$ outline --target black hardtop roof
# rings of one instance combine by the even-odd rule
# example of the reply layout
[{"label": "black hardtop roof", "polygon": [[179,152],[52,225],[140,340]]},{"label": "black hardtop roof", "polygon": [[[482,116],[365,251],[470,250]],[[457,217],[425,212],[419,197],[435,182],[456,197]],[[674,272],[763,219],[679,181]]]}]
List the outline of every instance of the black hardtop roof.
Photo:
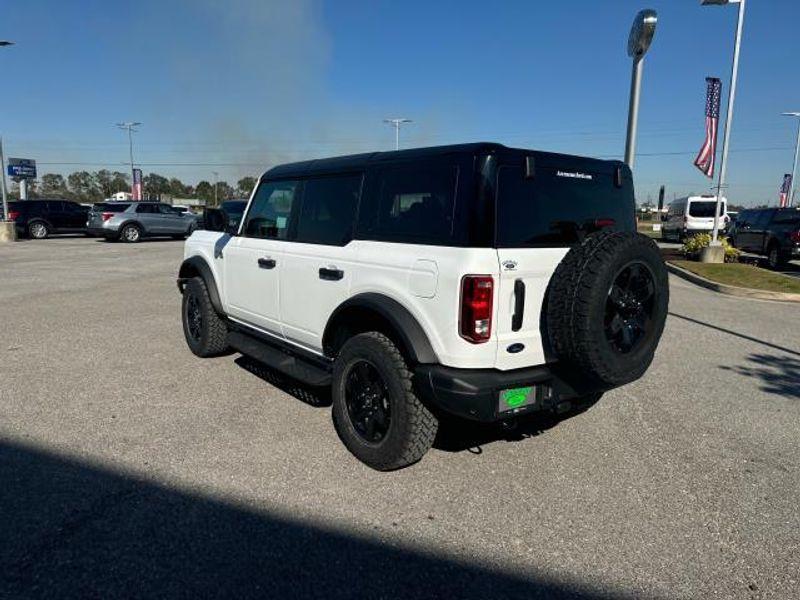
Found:
[{"label": "black hardtop roof", "polygon": [[401,161],[432,158],[445,155],[460,154],[473,156],[480,154],[512,154],[531,155],[542,165],[585,170],[596,172],[610,172],[618,166],[624,164],[619,161],[605,160],[525,149],[511,148],[498,143],[486,142],[471,143],[426,147],[404,150],[366,153],[317,159],[278,165],[265,172],[261,177],[267,179],[275,179],[352,170],[360,170],[380,162]]}]

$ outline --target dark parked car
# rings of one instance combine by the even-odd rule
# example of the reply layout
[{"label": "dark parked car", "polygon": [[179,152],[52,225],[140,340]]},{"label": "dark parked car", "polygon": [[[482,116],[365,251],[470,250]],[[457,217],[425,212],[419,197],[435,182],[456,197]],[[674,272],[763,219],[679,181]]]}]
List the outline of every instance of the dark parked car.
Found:
[{"label": "dark parked car", "polygon": [[774,269],[780,268],[785,262],[800,258],[800,209],[794,208],[770,208],[766,209],[751,209],[740,211],[729,233],[729,239],[734,246],[744,251],[766,256],[769,266]]},{"label": "dark parked car", "polygon": [[42,239],[47,237],[51,234],[64,233],[86,233],[86,223],[89,209],[75,202],[57,199],[39,199],[35,200],[15,201],[9,203],[9,219],[15,222],[17,233],[21,238],[25,236],[35,239]]}]

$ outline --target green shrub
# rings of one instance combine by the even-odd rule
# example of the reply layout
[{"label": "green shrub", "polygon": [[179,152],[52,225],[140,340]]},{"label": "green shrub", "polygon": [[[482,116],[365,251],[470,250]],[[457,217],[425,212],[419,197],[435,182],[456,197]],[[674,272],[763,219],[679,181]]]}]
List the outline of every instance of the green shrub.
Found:
[{"label": "green shrub", "polygon": [[[682,251],[685,256],[694,260],[698,259],[702,249],[709,246],[712,238],[711,234],[705,233],[701,233],[688,238],[684,243]],[[725,262],[737,262],[741,253],[739,250],[730,245],[727,238],[721,237],[719,239],[724,249],[725,257]]]}]

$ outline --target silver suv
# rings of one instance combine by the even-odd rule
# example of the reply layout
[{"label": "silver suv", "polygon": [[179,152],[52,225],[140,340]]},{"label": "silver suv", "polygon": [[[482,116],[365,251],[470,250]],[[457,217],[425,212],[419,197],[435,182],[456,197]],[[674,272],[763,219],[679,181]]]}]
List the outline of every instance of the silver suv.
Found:
[{"label": "silver suv", "polygon": [[104,237],[110,240],[119,240],[130,243],[138,242],[144,237],[168,236],[177,239],[185,239],[197,228],[197,220],[194,215],[182,212],[165,203],[136,201],[137,202],[108,202],[95,204],[89,214],[87,228],[90,234]]}]

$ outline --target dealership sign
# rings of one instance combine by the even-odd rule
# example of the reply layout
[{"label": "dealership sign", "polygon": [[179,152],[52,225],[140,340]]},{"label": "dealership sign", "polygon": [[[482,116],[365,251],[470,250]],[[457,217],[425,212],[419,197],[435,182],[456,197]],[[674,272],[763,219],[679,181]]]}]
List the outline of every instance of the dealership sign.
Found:
[{"label": "dealership sign", "polygon": [[36,168],[36,164],[35,160],[30,159],[10,158],[8,160],[7,172],[10,177],[22,179],[35,179],[37,175]]}]

